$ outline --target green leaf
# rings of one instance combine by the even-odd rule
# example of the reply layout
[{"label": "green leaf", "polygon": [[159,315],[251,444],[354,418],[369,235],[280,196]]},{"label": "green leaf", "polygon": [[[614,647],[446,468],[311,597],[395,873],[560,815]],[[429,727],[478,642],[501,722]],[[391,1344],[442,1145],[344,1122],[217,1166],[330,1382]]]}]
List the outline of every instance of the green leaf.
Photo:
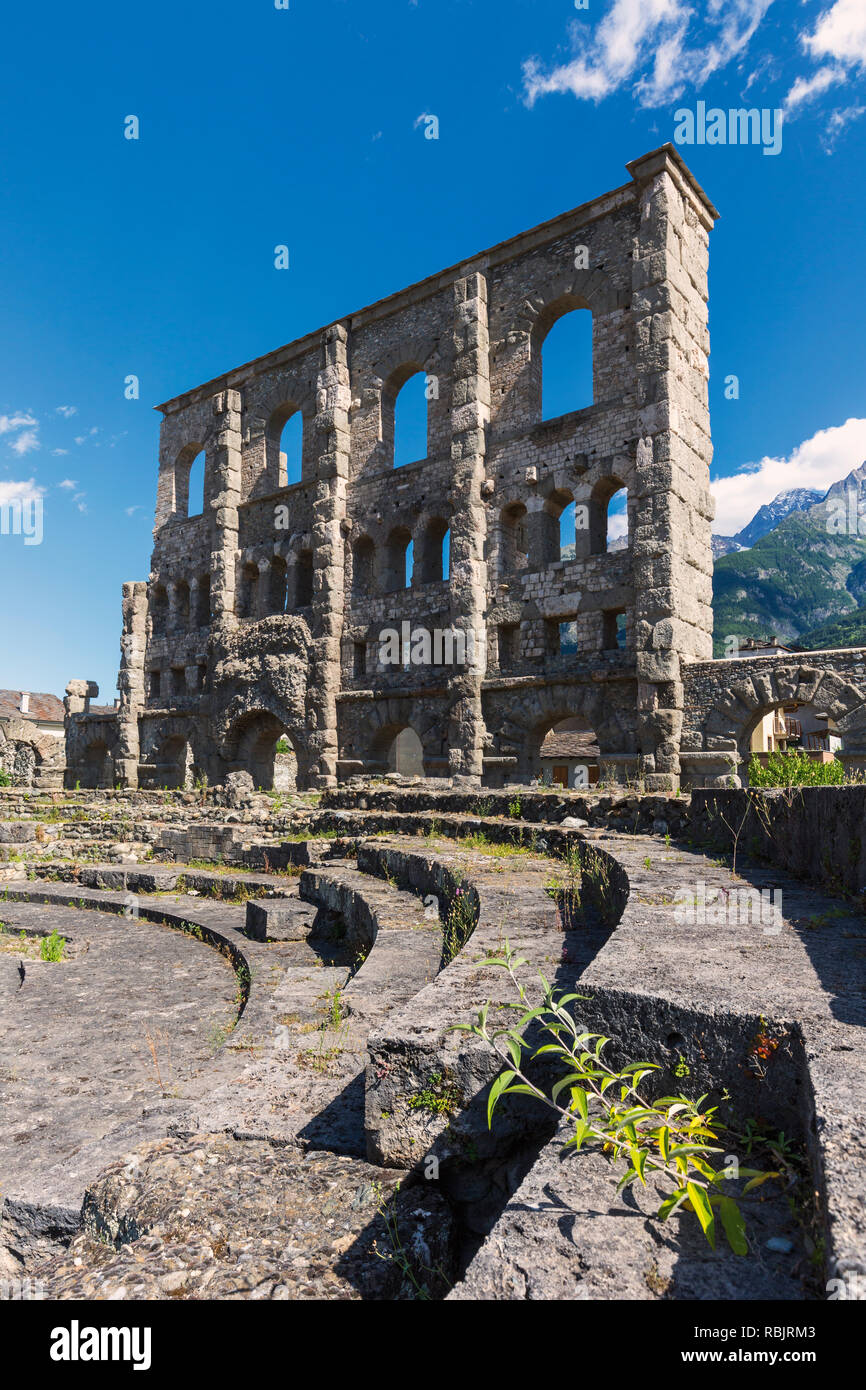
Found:
[{"label": "green leaf", "polygon": [[492,1118],[495,1107],[502,1094],[506,1091],[515,1074],[514,1070],[506,1070],[498,1075],[492,1084],[488,1101],[488,1128],[492,1130]]},{"label": "green leaf", "polygon": [[[743,1195],[759,1187],[768,1180],[777,1178],[781,1175],[777,1172],[764,1172],[748,1181],[743,1191]],[[742,1169],[740,1175],[742,1177]]]},{"label": "green leaf", "polygon": [[736,1202],[731,1197],[723,1197],[719,1200],[718,1208],[724,1231],[730,1246],[734,1254],[742,1256],[748,1254],[748,1245],[745,1234],[745,1223],[741,1212]]},{"label": "green leaf", "polygon": [[620,1192],[625,1186],[634,1181],[639,1175],[637,1169],[631,1166],[617,1185],[617,1192]]},{"label": "green leaf", "polygon": [[658,1132],[658,1139],[660,1151],[666,1162],[670,1155],[669,1144],[670,1130],[666,1127],[662,1127]]},{"label": "green leaf", "polygon": [[712,1209],[705,1189],[692,1182],[687,1182],[686,1186],[689,1199],[696,1214],[711,1248],[715,1249],[715,1221]]}]

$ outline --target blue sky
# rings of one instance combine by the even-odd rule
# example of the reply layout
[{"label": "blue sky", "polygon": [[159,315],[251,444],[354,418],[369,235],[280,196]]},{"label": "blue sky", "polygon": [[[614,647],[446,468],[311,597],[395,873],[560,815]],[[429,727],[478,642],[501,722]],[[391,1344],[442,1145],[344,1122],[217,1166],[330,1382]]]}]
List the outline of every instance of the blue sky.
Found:
[{"label": "blue sky", "polygon": [[[159,419],[152,405],[629,179],[624,163],[674,137],[676,110],[697,104],[784,109],[783,150],[773,158],[754,146],[692,146],[680,151],[723,215],[711,240],[711,403],[720,532],[731,532],[785,485],[825,486],[866,458],[866,384],[861,343],[866,313],[863,170],[866,165],[866,9],[863,0],[593,0],[581,11],[569,0],[293,0],[281,11],[270,1],[72,5],[50,2],[6,12],[0,88],[0,214],[4,231],[0,284],[0,502],[43,489],[43,542],[25,547],[22,536],[0,535],[0,687],[61,692],[70,676],[96,678],[104,700],[113,699],[119,655],[120,585],[148,575]],[[274,269],[274,246],[290,246],[290,270]],[[439,140],[426,140],[422,115],[439,117]],[[140,139],[124,139],[126,116],[139,117]],[[140,399],[124,399],[124,379],[139,377]],[[729,375],[739,377],[739,400],[724,398]]]}]

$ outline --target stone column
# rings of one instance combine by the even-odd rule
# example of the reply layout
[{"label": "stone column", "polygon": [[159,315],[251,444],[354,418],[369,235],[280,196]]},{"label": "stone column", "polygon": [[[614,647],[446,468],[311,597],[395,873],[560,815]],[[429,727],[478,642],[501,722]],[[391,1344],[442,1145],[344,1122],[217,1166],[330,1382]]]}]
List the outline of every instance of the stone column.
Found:
[{"label": "stone column", "polygon": [[319,437],[315,499],[313,509],[313,644],[308,692],[308,727],[314,756],[310,776],[310,785],[321,788],[336,785],[338,752],[337,699],[341,683],[341,641],[344,610],[344,543],[341,523],[345,521],[350,460],[349,410],[351,397],[348,361],[348,335],[344,324],[337,323],[324,330],[322,366],[318,376],[315,427]]},{"label": "stone column", "polygon": [[228,627],[235,627],[235,594],[239,523],[238,511],[241,495],[242,436],[241,431],[241,397],[239,391],[227,390],[213,396],[212,408],[217,421],[215,438],[210,457],[211,495],[207,500],[214,520],[213,547],[211,558],[211,598],[213,621]]},{"label": "stone column", "polygon": [[115,777],[127,787],[136,788],[138,784],[138,771],[140,756],[139,731],[139,716],[145,705],[145,673],[146,627],[148,607],[146,582],[124,583],[122,606],[123,625],[121,639],[121,660],[118,682],[120,705],[118,716],[118,752],[115,765]]},{"label": "stone column", "polygon": [[670,790],[680,782],[679,750],[683,713],[682,663],[712,656],[712,572],[711,523],[714,506],[708,487],[711,452],[708,400],[707,266],[709,234],[717,214],[676,154],[663,149],[628,166],[639,187],[640,224],[635,244],[632,279],[639,440],[636,446],[634,521],[635,640],[638,684],[638,742],[649,790]]},{"label": "stone column", "polygon": [[449,728],[449,769],[453,778],[480,783],[483,767],[484,726],[482,713],[481,688],[486,666],[485,618],[486,602],[486,568],[485,557],[486,513],[482,498],[488,422],[490,417],[489,346],[486,278],[476,272],[454,283],[454,350],[451,428],[452,483],[451,556],[451,605],[456,628],[467,633],[467,651],[474,650],[474,662],[449,682],[453,699]]}]

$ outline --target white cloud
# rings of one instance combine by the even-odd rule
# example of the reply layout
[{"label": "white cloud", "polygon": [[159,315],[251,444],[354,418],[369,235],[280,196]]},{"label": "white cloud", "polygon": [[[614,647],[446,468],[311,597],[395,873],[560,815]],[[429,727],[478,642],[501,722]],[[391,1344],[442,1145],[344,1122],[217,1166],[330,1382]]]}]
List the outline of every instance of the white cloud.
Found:
[{"label": "white cloud", "polygon": [[34,478],[28,480],[0,482],[0,506],[7,506],[16,502],[27,504],[44,496],[45,488],[36,484]]},{"label": "white cloud", "polygon": [[125,512],[127,516],[133,516],[137,511],[142,510],[141,504],[138,504],[125,508]]},{"label": "white cloud", "polygon": [[58,485],[59,488],[73,490],[78,486],[77,481],[69,479],[63,479]]},{"label": "white cloud", "polygon": [[51,450],[51,455],[57,457],[67,455],[69,451],[63,448],[56,448]]},{"label": "white cloud", "polygon": [[94,436],[99,433],[99,427],[91,427],[86,433],[75,437],[74,443],[79,446],[85,443]]},{"label": "white cloud", "polygon": [[854,63],[866,66],[866,8],[862,0],[835,0],[834,4],[820,16],[813,34],[802,36],[803,45],[816,59],[833,58],[845,63]]},{"label": "white cloud", "polygon": [[547,93],[570,92],[578,98],[597,102],[630,84],[641,106],[657,106],[677,96],[686,86],[700,84],[743,52],[774,0],[708,0],[704,19],[714,30],[711,38],[689,44],[689,37],[696,10],[685,0],[614,0],[607,14],[598,24],[571,22],[570,37],[576,55],[568,62],[545,71],[538,58],[528,59],[523,68],[525,96],[528,105]]},{"label": "white cloud", "polygon": [[0,415],[0,434],[4,434],[30,427],[38,427],[38,423],[35,417],[26,412],[21,414],[7,415]]},{"label": "white cloud", "polygon": [[17,455],[22,456],[28,453],[39,449],[40,445],[37,428],[24,430],[20,433],[11,441],[9,446]]},{"label": "white cloud", "polygon": [[850,418],[843,425],[822,430],[796,447],[788,458],[765,458],[730,477],[714,481],[710,487],[716,500],[716,517],[712,528],[719,535],[733,535],[749,522],[757,510],[780,493],[795,488],[812,488],[824,491],[866,460],[866,419]]},{"label": "white cloud", "polygon": [[866,113],[866,106],[851,106],[834,111],[829,118],[825,131],[825,153],[832,154],[835,148],[836,142],[843,131],[851,122],[860,118]]},{"label": "white cloud", "polygon": [[73,406],[62,405],[57,407],[56,408],[56,413],[67,419],[77,414],[77,407]]},{"label": "white cloud", "polygon": [[784,110],[786,118],[791,116],[797,108],[821,95],[832,86],[842,83],[846,80],[846,71],[840,66],[824,66],[809,77],[798,77],[785,99]]}]

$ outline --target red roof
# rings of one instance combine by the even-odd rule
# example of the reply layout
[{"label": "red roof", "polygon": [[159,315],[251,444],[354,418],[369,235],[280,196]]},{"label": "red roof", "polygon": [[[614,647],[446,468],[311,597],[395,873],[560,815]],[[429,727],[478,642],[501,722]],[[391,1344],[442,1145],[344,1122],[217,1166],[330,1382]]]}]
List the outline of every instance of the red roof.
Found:
[{"label": "red roof", "polygon": [[[0,717],[9,718],[20,718],[34,721],[42,721],[62,723],[64,719],[64,708],[62,700],[50,693],[36,692],[23,692],[19,690],[0,690]],[[29,707],[26,713],[21,712],[21,698],[24,693],[29,693]]]}]

